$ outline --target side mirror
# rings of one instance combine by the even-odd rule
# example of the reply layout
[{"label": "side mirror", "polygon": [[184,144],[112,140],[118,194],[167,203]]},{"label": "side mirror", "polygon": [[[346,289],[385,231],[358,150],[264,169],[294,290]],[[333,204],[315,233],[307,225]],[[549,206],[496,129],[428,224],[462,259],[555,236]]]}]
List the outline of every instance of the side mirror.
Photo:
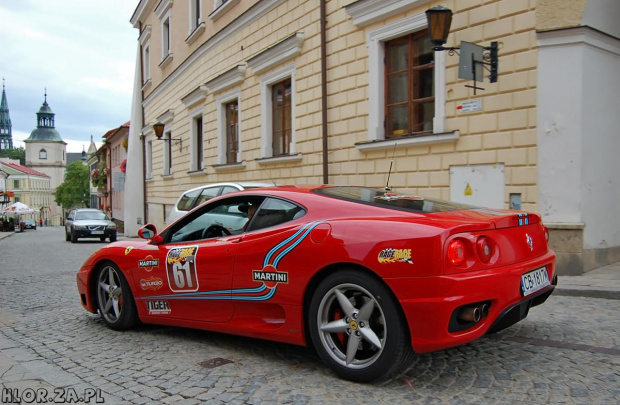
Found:
[{"label": "side mirror", "polygon": [[158,243],[162,242],[163,238],[157,234],[157,230],[154,224],[147,224],[138,230],[138,236],[143,239],[150,240],[156,243]]}]

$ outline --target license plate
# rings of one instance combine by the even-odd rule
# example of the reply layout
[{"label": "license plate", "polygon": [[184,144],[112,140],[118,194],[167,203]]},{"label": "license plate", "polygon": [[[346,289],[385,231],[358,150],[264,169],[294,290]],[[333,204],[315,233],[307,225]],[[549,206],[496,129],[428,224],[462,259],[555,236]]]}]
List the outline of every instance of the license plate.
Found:
[{"label": "license plate", "polygon": [[104,231],[91,231],[91,234],[95,235],[99,235],[104,234]]},{"label": "license plate", "polygon": [[529,295],[551,284],[550,283],[546,267],[542,267],[533,271],[523,274],[521,278],[521,289],[523,296]]}]

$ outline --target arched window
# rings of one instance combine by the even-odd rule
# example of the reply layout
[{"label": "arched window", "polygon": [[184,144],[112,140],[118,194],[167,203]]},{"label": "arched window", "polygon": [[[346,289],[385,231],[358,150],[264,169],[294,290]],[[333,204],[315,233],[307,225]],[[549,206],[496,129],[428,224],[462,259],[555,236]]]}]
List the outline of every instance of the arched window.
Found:
[{"label": "arched window", "polygon": [[47,153],[45,149],[41,149],[39,152],[39,159],[47,159]]}]

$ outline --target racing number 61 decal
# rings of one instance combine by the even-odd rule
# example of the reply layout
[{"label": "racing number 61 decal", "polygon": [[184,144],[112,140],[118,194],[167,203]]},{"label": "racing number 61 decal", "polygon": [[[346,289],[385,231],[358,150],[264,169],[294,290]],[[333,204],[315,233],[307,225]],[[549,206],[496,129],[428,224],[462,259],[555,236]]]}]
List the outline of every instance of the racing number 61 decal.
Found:
[{"label": "racing number 61 decal", "polygon": [[168,251],[166,262],[166,269],[169,287],[174,292],[189,292],[198,290],[198,283],[196,267],[196,257],[198,246],[183,247],[173,248]]}]

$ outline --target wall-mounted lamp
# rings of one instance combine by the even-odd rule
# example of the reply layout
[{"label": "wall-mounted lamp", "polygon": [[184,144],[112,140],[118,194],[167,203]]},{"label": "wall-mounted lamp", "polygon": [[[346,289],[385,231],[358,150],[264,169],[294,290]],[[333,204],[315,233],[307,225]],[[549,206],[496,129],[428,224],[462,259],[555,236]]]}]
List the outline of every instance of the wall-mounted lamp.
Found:
[{"label": "wall-mounted lamp", "polygon": [[[475,80],[482,75],[476,73],[477,65],[487,66],[490,73],[489,79],[491,83],[497,82],[498,66],[498,42],[491,42],[490,47],[483,47],[478,45],[467,43],[467,49],[470,55],[461,55],[461,59],[459,65],[459,78],[469,78]],[[433,51],[449,51],[449,55],[453,55],[455,51],[464,47],[443,47],[446,42],[449,34],[453,14],[451,10],[443,6],[435,6],[426,11],[427,20],[431,42],[433,42]],[[481,55],[481,60],[475,59]],[[460,75],[464,71],[464,76]],[[474,90],[478,88],[474,85]]]},{"label": "wall-mounted lamp", "polygon": [[174,144],[178,146],[180,152],[181,150],[182,152],[182,139],[180,138],[164,138],[162,139],[164,132],[165,124],[159,121],[152,125],[155,135],[158,140],[169,141],[174,141]]}]

